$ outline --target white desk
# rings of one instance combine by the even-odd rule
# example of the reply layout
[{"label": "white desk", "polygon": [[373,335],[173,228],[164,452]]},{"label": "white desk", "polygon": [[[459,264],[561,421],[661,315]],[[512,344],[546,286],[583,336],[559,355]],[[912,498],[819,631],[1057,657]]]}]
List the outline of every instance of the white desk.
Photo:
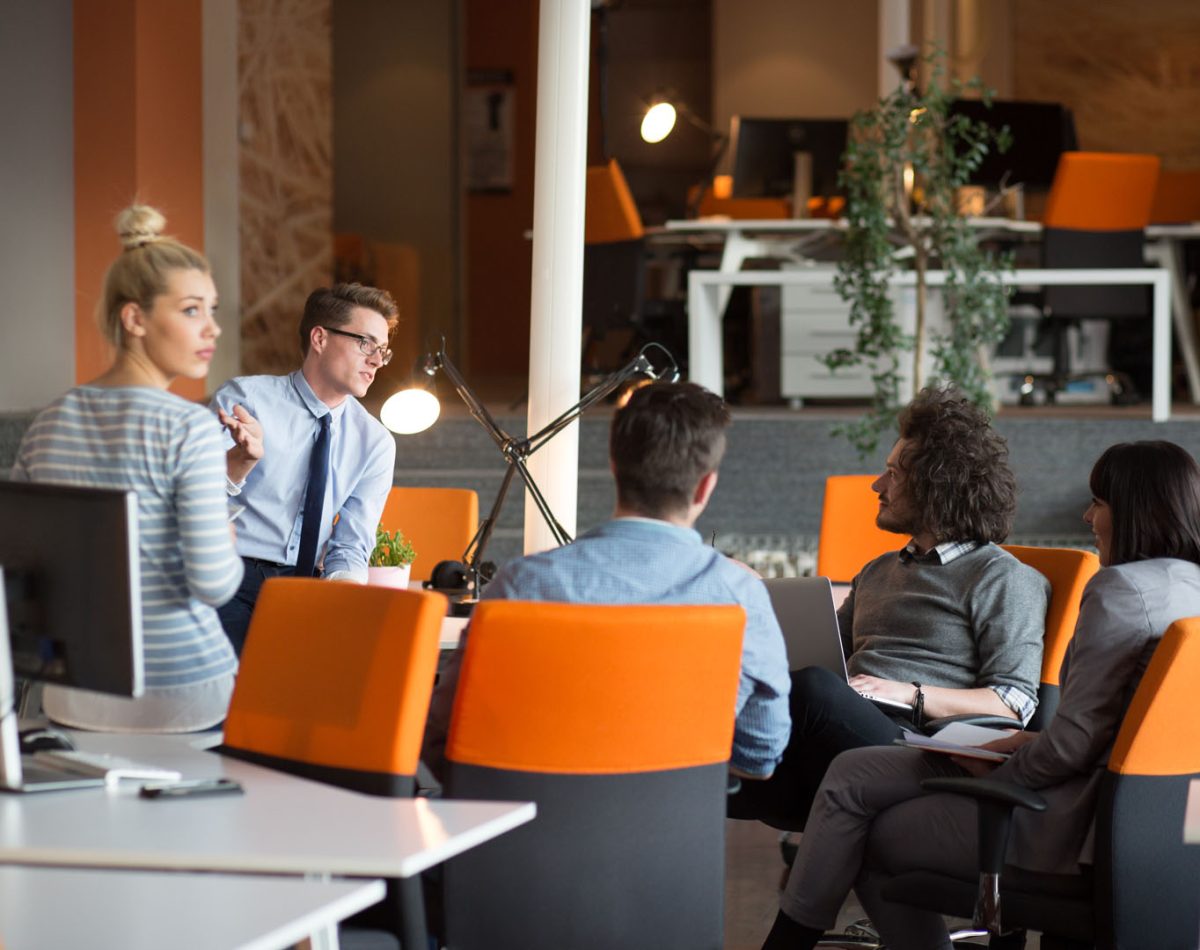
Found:
[{"label": "white desk", "polygon": [[[688,294],[689,349],[689,378],[718,394],[723,394],[723,348],[719,291],[732,286],[831,285],[834,276],[832,271],[743,271],[733,272],[694,270],[689,273]],[[1170,336],[1169,273],[1163,268],[1130,269],[1021,269],[1000,273],[998,277],[1003,284],[1032,286],[1146,284],[1153,288],[1153,380],[1151,416],[1154,421],[1166,421],[1170,415]],[[915,272],[896,272],[891,280],[894,286],[910,287],[915,285]],[[926,273],[928,287],[945,285],[946,271],[933,270]]]},{"label": "white desk", "polygon": [[[808,241],[815,237],[846,231],[845,219],[747,220],[696,219],[668,221],[663,229],[666,233],[695,236],[712,235],[724,241],[719,271],[727,274],[738,272],[749,257],[779,256],[781,241]],[[1146,260],[1167,270],[1169,276],[1170,312],[1180,341],[1193,404],[1200,404],[1200,344],[1190,303],[1182,254],[1182,241],[1200,238],[1200,221],[1182,224],[1151,225],[1146,228]],[[984,238],[995,235],[1033,240],[1039,238],[1043,228],[1041,222],[991,217],[973,217],[966,220]],[[717,289],[717,311],[723,314],[732,283]],[[694,340],[691,334],[691,296],[689,292],[689,360],[695,362]],[[791,249],[802,257],[805,248],[802,244]],[[1033,280],[1020,283],[1036,284]]]},{"label": "white desk", "polygon": [[243,785],[246,794],[150,801],[137,797],[137,783],[124,783],[117,791],[101,789],[27,795],[0,795],[0,863],[92,867],[154,868],[199,871],[409,877],[532,819],[537,812],[534,803],[488,802],[384,798],[364,795],[302,779],[194,748],[195,736],[128,736],[74,733],[79,749],[109,752],[178,769],[185,778],[228,777]]},{"label": "white desk", "polygon": [[[409,877],[533,819],[537,811],[534,803],[488,802],[382,798],[358,794],[223,757],[196,747],[215,737],[75,734],[76,744],[83,750],[105,751],[177,769],[187,778],[228,777],[242,784],[246,794],[150,801],[137,797],[135,782],[114,790],[101,789],[22,795],[0,795],[0,864],[306,875],[354,875],[372,877]],[[336,947],[336,930],[331,927],[313,936],[321,947]]]},{"label": "white desk", "polygon": [[1185,816],[1183,835],[1184,842],[1188,844],[1200,844],[1200,780],[1192,780],[1189,784],[1189,791]]},{"label": "white desk", "polygon": [[39,868],[0,868],[0,943],[10,950],[83,947],[101,950],[283,950],[381,900],[386,892],[382,880],[322,883],[284,878]]}]

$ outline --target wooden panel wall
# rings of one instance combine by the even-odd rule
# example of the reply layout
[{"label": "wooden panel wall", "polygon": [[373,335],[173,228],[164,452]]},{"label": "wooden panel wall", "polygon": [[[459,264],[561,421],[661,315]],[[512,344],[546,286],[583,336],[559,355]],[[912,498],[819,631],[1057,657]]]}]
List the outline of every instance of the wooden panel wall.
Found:
[{"label": "wooden panel wall", "polygon": [[1136,4],[1120,0],[1015,0],[1015,95],[1020,98],[1062,101],[1073,108],[1081,147],[1089,150],[1144,151],[1159,154],[1167,168],[1200,168],[1200,4],[1193,0],[1144,0]]},{"label": "wooden panel wall", "polygon": [[316,287],[329,285],[332,277],[332,191],[331,0],[241,0],[239,8],[240,220],[243,373],[281,373],[296,368],[301,360],[296,330],[307,295]]}]

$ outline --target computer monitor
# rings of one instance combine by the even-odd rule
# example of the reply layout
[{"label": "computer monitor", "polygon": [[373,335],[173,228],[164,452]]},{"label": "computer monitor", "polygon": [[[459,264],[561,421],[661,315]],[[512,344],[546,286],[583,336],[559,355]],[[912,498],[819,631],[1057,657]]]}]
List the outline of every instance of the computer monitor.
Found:
[{"label": "computer monitor", "polygon": [[144,692],[137,495],[132,491],[40,484],[0,481],[0,569],[5,597],[0,607],[0,787],[21,788],[21,768],[16,721],[14,676],[129,697],[138,697]]},{"label": "computer monitor", "polygon": [[843,119],[758,118],[735,116],[731,124],[731,140],[733,152],[733,197],[738,198],[767,197],[789,197],[793,194],[796,152],[810,153],[812,174],[811,191],[812,196],[827,197],[839,194],[838,179],[847,142],[848,121]]},{"label": "computer monitor", "polygon": [[951,104],[951,115],[964,115],[973,121],[982,122],[996,131],[1007,125],[1011,135],[1011,144],[1003,154],[991,146],[981,165],[971,176],[970,183],[995,188],[1001,185],[1021,184],[1032,190],[1048,190],[1052,183],[1061,152],[1076,150],[1078,146],[1073,116],[1070,110],[1058,103],[1006,100],[992,100],[990,106],[978,99],[960,99]]}]

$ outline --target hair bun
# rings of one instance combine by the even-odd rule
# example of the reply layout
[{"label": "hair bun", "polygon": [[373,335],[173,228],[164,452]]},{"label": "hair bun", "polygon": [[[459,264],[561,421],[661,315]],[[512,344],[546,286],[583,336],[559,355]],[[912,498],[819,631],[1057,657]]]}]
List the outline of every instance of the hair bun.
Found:
[{"label": "hair bun", "polygon": [[156,209],[150,206],[134,204],[120,212],[115,220],[116,229],[125,250],[136,249],[159,240],[166,224],[166,218]]}]

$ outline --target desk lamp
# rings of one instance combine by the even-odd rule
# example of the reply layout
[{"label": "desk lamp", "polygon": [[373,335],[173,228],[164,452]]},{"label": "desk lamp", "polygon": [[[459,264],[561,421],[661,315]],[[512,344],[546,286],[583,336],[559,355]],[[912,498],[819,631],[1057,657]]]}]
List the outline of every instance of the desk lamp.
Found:
[{"label": "desk lamp", "polygon": [[651,101],[647,107],[640,125],[640,137],[649,144],[655,144],[664,140],[672,133],[679,116],[706,134],[711,140],[712,152],[708,169],[687,209],[688,217],[695,217],[706,192],[712,185],[713,176],[729,143],[729,136],[699,117],[682,101],[660,96]]},{"label": "desk lamp", "polygon": [[[421,372],[432,380],[440,370],[447,377],[475,420],[485,429],[505,459],[507,468],[495,501],[463,555],[462,571],[468,590],[477,596],[494,572],[494,565],[484,562],[483,555],[515,475],[519,475],[535,504],[558,544],[569,544],[573,539],[556,519],[526,466],[529,457],[582,415],[585,411],[639,377],[652,381],[675,381],[680,377],[676,361],[666,348],[656,343],[647,343],[626,366],[609,375],[571,407],[534,434],[519,439],[503,430],[477,396],[446,352],[444,340],[439,350],[424,357],[421,363]],[[393,394],[381,407],[380,418],[390,430],[403,434],[414,434],[431,426],[440,413],[440,404],[431,390],[418,385]],[[434,568],[435,587],[443,587],[440,578],[453,571],[453,562],[443,562]],[[648,355],[652,351],[658,351],[660,364],[657,368]]]}]

